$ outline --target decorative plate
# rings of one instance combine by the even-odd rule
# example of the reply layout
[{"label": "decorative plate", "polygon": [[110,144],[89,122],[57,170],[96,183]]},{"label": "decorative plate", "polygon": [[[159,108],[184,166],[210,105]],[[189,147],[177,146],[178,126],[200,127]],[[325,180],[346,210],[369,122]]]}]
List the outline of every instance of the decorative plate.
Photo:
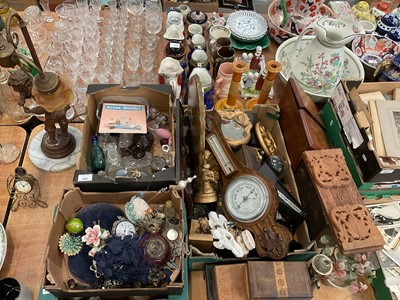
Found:
[{"label": "decorative plate", "polygon": [[352,45],[352,50],[357,56],[363,64],[375,69],[378,64],[383,60],[387,59],[391,59],[396,54],[400,52],[400,48],[397,43],[386,37],[374,34],[367,34],[367,35],[359,37],[353,40]]},{"label": "decorative plate", "polygon": [[[276,52],[275,56],[275,60],[279,61],[282,65],[282,71],[280,72],[280,76],[285,84],[291,75],[290,69],[291,71],[289,59],[294,45],[297,39],[297,37],[288,40],[279,46]],[[345,55],[344,70],[342,78],[343,79],[349,78],[354,79],[359,79],[364,80],[365,73],[363,66],[357,56],[347,48],[345,48]],[[306,91],[305,92],[310,95],[314,102],[326,102],[330,97],[333,91],[334,90],[324,90],[319,93],[314,93]],[[304,50],[307,46],[315,37],[313,36],[303,36],[297,47],[296,56]]]},{"label": "decorative plate", "polygon": [[262,39],[265,35],[267,31],[268,27],[266,20],[259,14],[253,11],[237,11],[231,14],[230,14],[227,21],[227,25],[231,31],[233,36],[237,39],[244,42],[251,41],[256,41]]},{"label": "decorative plate", "polygon": [[0,271],[2,267],[5,259],[7,247],[7,239],[6,232],[1,222],[0,225]]},{"label": "decorative plate", "polygon": [[246,50],[251,51],[255,50],[257,46],[261,46],[264,50],[266,48],[270,45],[270,41],[267,35],[266,35],[257,41],[251,41],[243,42],[239,40],[238,41],[235,37],[231,36],[230,41],[231,39],[231,46],[236,49],[241,50]]}]

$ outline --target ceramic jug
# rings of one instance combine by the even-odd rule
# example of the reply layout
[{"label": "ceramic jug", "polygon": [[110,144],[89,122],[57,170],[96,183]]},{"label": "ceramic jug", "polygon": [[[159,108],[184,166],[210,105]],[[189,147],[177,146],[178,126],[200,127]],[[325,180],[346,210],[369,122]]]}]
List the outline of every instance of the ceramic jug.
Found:
[{"label": "ceramic jug", "polygon": [[233,72],[232,67],[232,63],[230,62],[223,62],[219,67],[217,76],[215,82],[215,94],[218,99],[225,98],[228,96],[229,88],[232,80]]},{"label": "ceramic jug", "polygon": [[[297,39],[289,57],[291,69],[290,76],[296,78],[299,84],[305,91],[318,94],[324,91],[333,90],[342,78],[345,61],[345,45],[350,42],[356,37],[363,35],[365,31],[361,25],[355,21],[332,19],[325,16],[306,28]],[[303,48],[298,46],[299,42],[306,33],[312,29],[316,36],[308,45]]]},{"label": "ceramic jug", "polygon": [[204,68],[199,67],[195,67],[197,68],[194,68],[190,75],[189,79],[195,75],[196,74],[199,76],[202,88],[203,96],[205,105],[207,110],[209,110],[213,109],[214,104],[213,99],[212,97],[214,93],[214,89],[212,83],[212,78],[208,70]]},{"label": "ceramic jug", "polygon": [[158,72],[159,78],[159,84],[168,84],[172,86],[173,94],[175,99],[180,99],[182,81],[182,77],[183,69],[181,66],[179,61],[173,58],[169,57],[165,57],[161,62]]}]

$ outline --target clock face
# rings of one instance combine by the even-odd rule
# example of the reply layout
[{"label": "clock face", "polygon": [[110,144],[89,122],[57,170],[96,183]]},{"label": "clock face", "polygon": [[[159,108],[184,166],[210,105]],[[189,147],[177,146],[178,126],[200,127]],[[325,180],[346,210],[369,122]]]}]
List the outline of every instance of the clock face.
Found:
[{"label": "clock face", "polygon": [[20,193],[25,193],[23,194],[29,193],[32,189],[32,187],[30,183],[24,180],[20,180],[16,182],[15,183],[15,190]]},{"label": "clock face", "polygon": [[238,221],[248,223],[258,220],[266,211],[269,205],[269,193],[264,183],[258,178],[252,175],[244,175],[232,181],[228,186],[225,193],[224,202],[225,208],[232,217]]},{"label": "clock face", "polygon": [[132,237],[136,236],[136,229],[134,225],[134,224],[129,221],[121,221],[117,226],[115,230],[115,234],[118,236],[123,238],[124,237],[128,235],[131,235]]}]

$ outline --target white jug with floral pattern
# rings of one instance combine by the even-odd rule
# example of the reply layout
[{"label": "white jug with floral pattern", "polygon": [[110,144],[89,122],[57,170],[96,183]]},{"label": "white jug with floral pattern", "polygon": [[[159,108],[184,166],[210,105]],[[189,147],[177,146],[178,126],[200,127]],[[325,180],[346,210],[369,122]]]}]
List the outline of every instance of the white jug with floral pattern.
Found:
[{"label": "white jug with floral pattern", "polygon": [[[317,94],[327,90],[333,90],[342,78],[345,60],[345,45],[350,42],[356,37],[365,34],[363,27],[355,21],[340,20],[334,19],[324,16],[311,25],[306,28],[298,38],[293,48],[290,57],[290,76],[295,78],[299,84],[305,91]],[[303,49],[297,49],[298,44],[306,32],[312,29],[317,36]]]}]

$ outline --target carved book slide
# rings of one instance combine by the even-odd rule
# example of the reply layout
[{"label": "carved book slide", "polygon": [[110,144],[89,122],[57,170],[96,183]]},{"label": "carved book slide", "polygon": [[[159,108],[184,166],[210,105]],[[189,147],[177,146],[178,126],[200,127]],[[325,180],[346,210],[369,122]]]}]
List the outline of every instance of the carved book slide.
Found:
[{"label": "carved book slide", "polygon": [[381,249],[385,242],[373,221],[369,212],[364,206],[360,195],[345,162],[343,154],[341,149],[330,149],[324,150],[307,151],[303,153],[303,158],[315,188],[338,244],[342,252],[346,254],[370,251]]}]

